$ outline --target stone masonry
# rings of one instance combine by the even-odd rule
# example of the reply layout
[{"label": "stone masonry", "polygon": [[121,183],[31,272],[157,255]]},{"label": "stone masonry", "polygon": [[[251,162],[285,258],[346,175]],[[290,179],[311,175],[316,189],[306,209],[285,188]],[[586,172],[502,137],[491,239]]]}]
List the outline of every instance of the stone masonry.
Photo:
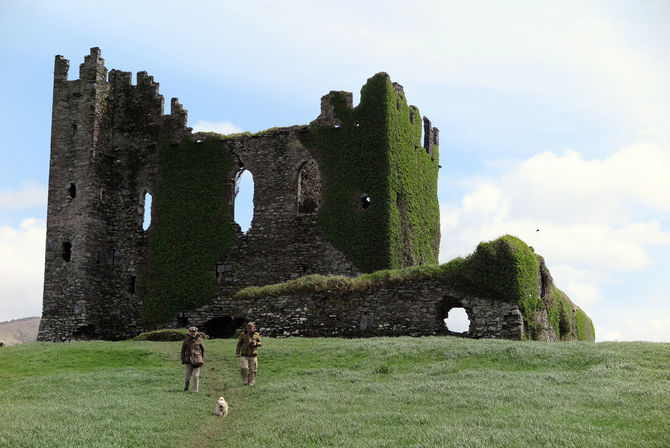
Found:
[{"label": "stone masonry", "polygon": [[[410,335],[415,336],[458,334],[450,331],[444,323],[449,311],[454,308],[464,308],[470,321],[470,327],[465,336],[477,338],[500,338],[521,340],[524,335],[523,317],[516,303],[477,297],[463,296],[446,288],[440,280],[415,280],[373,289],[364,292],[346,293],[337,290],[314,293],[302,293],[253,299],[220,297],[211,304],[189,314],[190,321],[217,335],[230,335],[245,318],[256,321],[263,334],[276,337],[297,336],[345,337]],[[218,327],[210,326],[213,320]]]}]

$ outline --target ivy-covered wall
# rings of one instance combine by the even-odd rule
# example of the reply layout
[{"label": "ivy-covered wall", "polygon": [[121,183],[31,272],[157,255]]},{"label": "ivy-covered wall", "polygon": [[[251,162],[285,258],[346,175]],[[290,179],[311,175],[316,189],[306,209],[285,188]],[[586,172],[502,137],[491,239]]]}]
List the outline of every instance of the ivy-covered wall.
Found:
[{"label": "ivy-covered wall", "polygon": [[232,156],[221,139],[209,138],[198,142],[185,139],[179,146],[165,145],[159,149],[159,178],[153,206],[151,225],[148,230],[148,257],[140,291],[143,298],[142,321],[149,328],[165,322],[178,312],[198,307],[212,300],[217,294],[215,264],[235,242],[235,238],[229,204],[232,193],[228,174],[231,170]]},{"label": "ivy-covered wall", "polygon": [[402,88],[389,82],[386,84],[390,173],[389,178],[389,236],[391,260],[389,266],[395,268],[438,263],[440,236],[440,221],[437,188],[439,154],[438,146],[430,142],[430,148],[424,148],[421,144],[422,127],[423,123],[418,108],[408,105]]},{"label": "ivy-covered wall", "polygon": [[431,158],[421,146],[421,118],[417,108],[409,108],[403,93],[397,92],[386,73],[379,73],[368,80],[361,90],[360,105],[350,109],[344,92],[332,92],[330,99],[338,125],[325,126],[319,123],[313,124],[300,137],[302,143],[313,152],[321,170],[323,187],[319,212],[319,225],[328,239],[350,259],[363,272],[421,264],[437,263],[439,240],[439,207],[437,199],[437,153]]},{"label": "ivy-covered wall", "polygon": [[[338,303],[342,303],[341,312],[351,321],[347,330],[338,329],[338,334],[357,335],[357,319],[367,322],[377,315],[376,330],[367,329],[360,334],[411,334],[421,329],[436,335],[447,332],[442,320],[450,308],[461,306],[465,308],[472,324],[468,337],[506,337],[536,340],[568,340],[595,341],[595,334],[591,320],[566,295],[555,288],[542,259],[520,239],[509,234],[492,241],[480,243],[474,253],[464,258],[460,257],[441,265],[420,266],[395,270],[384,270],[354,278],[338,277],[310,276],[286,283],[242,290],[235,297],[244,308],[253,306],[263,316],[271,315],[275,323],[288,327],[264,329],[277,334],[287,331],[291,334],[301,328],[309,328],[309,335],[328,335],[337,324],[329,319]],[[275,303],[287,309],[286,302],[308,296],[307,302],[314,302],[313,306],[307,307],[300,317],[309,323],[298,320],[299,328],[290,320],[276,316]],[[321,308],[327,309],[329,314],[320,313]],[[499,308],[500,303],[508,304],[507,308]],[[540,276],[541,265],[546,275]],[[379,320],[382,315],[389,321]]]}]

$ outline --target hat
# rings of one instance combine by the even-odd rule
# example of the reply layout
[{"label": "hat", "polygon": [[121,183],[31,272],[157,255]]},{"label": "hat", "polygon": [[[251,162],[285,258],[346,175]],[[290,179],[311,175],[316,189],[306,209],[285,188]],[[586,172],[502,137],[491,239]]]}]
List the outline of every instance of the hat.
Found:
[{"label": "hat", "polygon": [[198,330],[198,328],[194,326],[192,326],[188,329],[190,333],[191,332],[197,332]]}]

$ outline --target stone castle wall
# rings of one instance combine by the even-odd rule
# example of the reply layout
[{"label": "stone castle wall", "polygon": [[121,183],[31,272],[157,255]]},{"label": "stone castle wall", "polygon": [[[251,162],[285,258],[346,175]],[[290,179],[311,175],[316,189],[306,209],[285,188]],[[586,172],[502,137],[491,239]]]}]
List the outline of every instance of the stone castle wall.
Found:
[{"label": "stone castle wall", "polygon": [[[151,261],[147,230],[142,228],[146,193],[153,195],[153,209],[160,209],[161,197],[156,195],[160,174],[158,155],[162,145],[178,146],[184,137],[198,142],[200,137],[186,127],[186,112],[174,97],[169,115],[163,115],[163,98],[158,92],[158,84],[144,72],[137,73],[137,84],[133,86],[131,73],[112,70],[108,74],[98,48],[93,48],[80,67],[80,79],[67,80],[69,61],[57,55],[55,64],[51,154],[43,315],[38,339],[53,341],[80,339],[121,339],[133,336],[145,329],[142,323],[142,301],[138,289],[143,272]],[[229,252],[221,254],[219,262],[211,267],[223,296],[251,285],[279,282],[310,273],[354,275],[360,273],[345,256],[324,238],[317,225],[320,185],[318,164],[296,137],[306,126],[277,129],[253,136],[241,135],[225,139],[220,143],[236,162],[227,175],[225,190],[230,192],[226,205],[231,218],[228,225],[235,229],[235,244]],[[234,219],[234,203],[236,182],[243,169],[254,175],[254,216],[251,229],[243,235]]]},{"label": "stone castle wall", "polygon": [[58,55],[55,62],[50,172],[49,183],[43,312],[38,339],[54,341],[91,338],[116,339],[131,336],[142,330],[140,318],[141,302],[138,298],[136,288],[138,269],[146,258],[146,233],[142,228],[145,194],[153,191],[157,175],[156,148],[161,141],[180,138],[185,133],[186,113],[174,98],[171,115],[163,115],[163,98],[158,93],[158,84],[144,72],[137,73],[137,85],[131,85],[131,74],[113,70],[108,74],[98,48],[93,48],[80,67],[80,78],[68,81],[69,61]]},{"label": "stone castle wall", "polygon": [[331,291],[251,298],[237,297],[219,297],[211,304],[191,312],[187,324],[198,326],[208,334],[216,336],[230,336],[240,324],[248,320],[254,320],[263,334],[276,337],[295,336],[318,337],[354,337],[410,335],[415,336],[457,334],[450,331],[445,324],[449,311],[454,308],[464,308],[470,321],[470,328],[466,333],[468,337],[481,338],[500,338],[521,340],[524,336],[523,316],[516,303],[477,297],[463,296],[449,289],[439,280],[414,280],[362,292],[344,293],[340,291]]}]

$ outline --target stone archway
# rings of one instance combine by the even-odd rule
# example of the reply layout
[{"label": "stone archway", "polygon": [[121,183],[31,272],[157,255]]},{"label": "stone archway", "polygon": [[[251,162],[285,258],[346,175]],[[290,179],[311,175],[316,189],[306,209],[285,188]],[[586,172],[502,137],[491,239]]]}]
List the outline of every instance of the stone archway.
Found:
[{"label": "stone archway", "polygon": [[[471,309],[467,307],[458,299],[452,296],[445,296],[439,303],[437,309],[437,318],[442,326],[444,327],[444,333],[451,335],[465,337],[472,337],[474,326],[474,317]],[[461,319],[467,319],[467,330],[463,331],[457,331],[459,328],[452,329],[448,327],[449,312],[458,310],[463,310],[465,315]]]}]

